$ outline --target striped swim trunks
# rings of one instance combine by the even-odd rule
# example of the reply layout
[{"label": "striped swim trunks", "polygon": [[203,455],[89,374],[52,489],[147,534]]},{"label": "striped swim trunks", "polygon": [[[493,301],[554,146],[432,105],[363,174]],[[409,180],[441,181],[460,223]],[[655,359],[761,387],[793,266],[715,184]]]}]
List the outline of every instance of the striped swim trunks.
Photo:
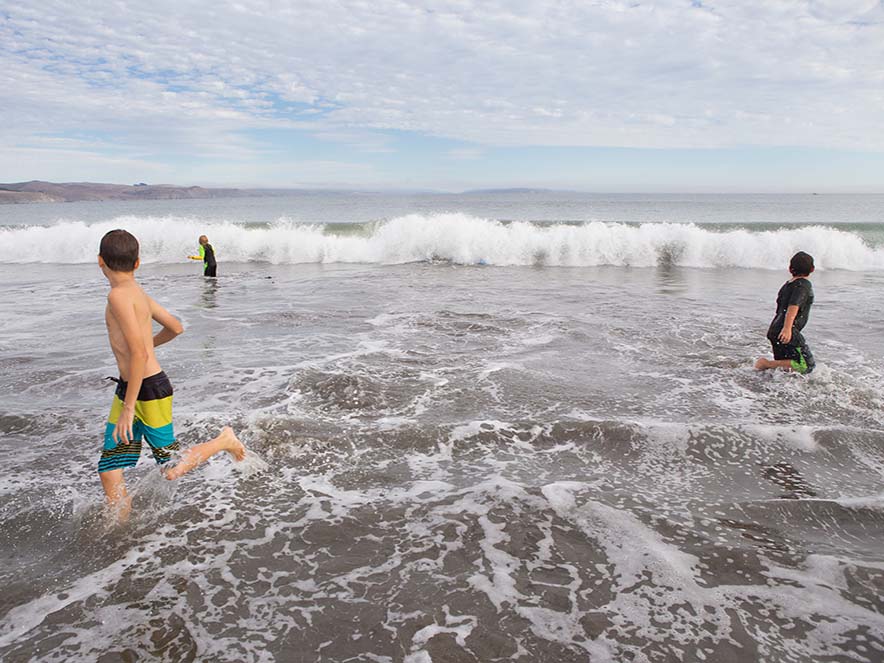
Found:
[{"label": "striped swim trunks", "polygon": [[127,386],[125,381],[115,379],[117,385],[112,406],[105,429],[103,450],[98,465],[98,473],[137,465],[140,456],[142,439],[146,439],[158,464],[163,464],[169,461],[172,453],[179,450],[174,433],[172,421],[172,403],[173,391],[171,383],[163,371],[143,379],[136,403],[133,430],[133,441],[126,445],[117,443],[112,436],[124,404]]}]

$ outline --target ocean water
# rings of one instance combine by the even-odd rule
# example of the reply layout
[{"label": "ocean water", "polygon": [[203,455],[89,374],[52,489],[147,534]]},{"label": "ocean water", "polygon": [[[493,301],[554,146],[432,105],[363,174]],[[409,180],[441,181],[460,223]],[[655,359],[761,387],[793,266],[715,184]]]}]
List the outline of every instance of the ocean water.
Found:
[{"label": "ocean water", "polygon": [[[884,196],[606,196],[540,192],[392,195],[317,193],[282,198],[0,206],[0,643],[4,661],[643,661],[884,661]],[[176,483],[164,481],[147,453],[126,478],[134,493],[134,517],[122,528],[109,524],[95,470],[116,373],[102,320],[108,284],[94,263],[99,238],[116,226],[129,229],[141,239],[143,287],[184,322],[185,334],[157,352],[175,387],[175,426],[182,444],[197,443],[230,423],[251,452],[241,465],[219,456]],[[815,303],[805,332],[818,364],[810,376],[753,371],[755,357],[770,354],[765,334],[790,255],[801,248],[816,256]],[[187,259],[199,234],[208,234],[219,257],[219,279],[205,280]]]}]

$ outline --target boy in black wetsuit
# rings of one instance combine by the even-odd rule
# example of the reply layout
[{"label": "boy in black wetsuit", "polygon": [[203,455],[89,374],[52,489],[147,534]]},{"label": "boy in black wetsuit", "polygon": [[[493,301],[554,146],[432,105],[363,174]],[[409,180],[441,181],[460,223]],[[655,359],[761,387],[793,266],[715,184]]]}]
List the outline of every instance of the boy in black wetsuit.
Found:
[{"label": "boy in black wetsuit", "polygon": [[217,265],[213,247],[208,241],[207,236],[203,235],[199,237],[199,255],[187,256],[193,260],[202,260],[204,263],[204,276],[213,277],[217,277]]},{"label": "boy in black wetsuit", "polygon": [[804,252],[798,252],[791,259],[789,269],[793,278],[782,286],[778,293],[776,305],[776,314],[770,325],[767,336],[772,345],[774,360],[759,358],[754,367],[759,370],[774,368],[781,368],[807,374],[813,370],[815,363],[811,352],[801,332],[807,322],[814,299],[813,289],[808,277],[814,270],[814,262],[812,256]]}]

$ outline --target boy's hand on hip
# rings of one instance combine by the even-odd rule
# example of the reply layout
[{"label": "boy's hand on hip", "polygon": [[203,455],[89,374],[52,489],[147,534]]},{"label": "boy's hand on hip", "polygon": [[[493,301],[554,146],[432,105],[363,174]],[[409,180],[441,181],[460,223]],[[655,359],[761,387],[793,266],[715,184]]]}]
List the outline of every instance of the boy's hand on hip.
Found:
[{"label": "boy's hand on hip", "polygon": [[781,342],[787,344],[791,341],[792,334],[792,330],[790,329],[783,328],[778,337]]},{"label": "boy's hand on hip", "polygon": [[119,417],[112,436],[115,441],[125,446],[129,444],[134,438],[133,428],[134,424],[134,408],[124,405]]}]

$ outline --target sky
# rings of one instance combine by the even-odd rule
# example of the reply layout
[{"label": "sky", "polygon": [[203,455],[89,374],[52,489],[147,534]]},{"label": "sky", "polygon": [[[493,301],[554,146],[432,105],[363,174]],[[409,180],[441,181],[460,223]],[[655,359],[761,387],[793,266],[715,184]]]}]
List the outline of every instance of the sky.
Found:
[{"label": "sky", "polygon": [[27,180],[172,183],[180,185],[462,190],[475,188],[534,187],[609,192],[884,192],[884,3],[878,0],[633,0],[372,0],[77,2],[49,0],[0,0],[0,182]]}]

